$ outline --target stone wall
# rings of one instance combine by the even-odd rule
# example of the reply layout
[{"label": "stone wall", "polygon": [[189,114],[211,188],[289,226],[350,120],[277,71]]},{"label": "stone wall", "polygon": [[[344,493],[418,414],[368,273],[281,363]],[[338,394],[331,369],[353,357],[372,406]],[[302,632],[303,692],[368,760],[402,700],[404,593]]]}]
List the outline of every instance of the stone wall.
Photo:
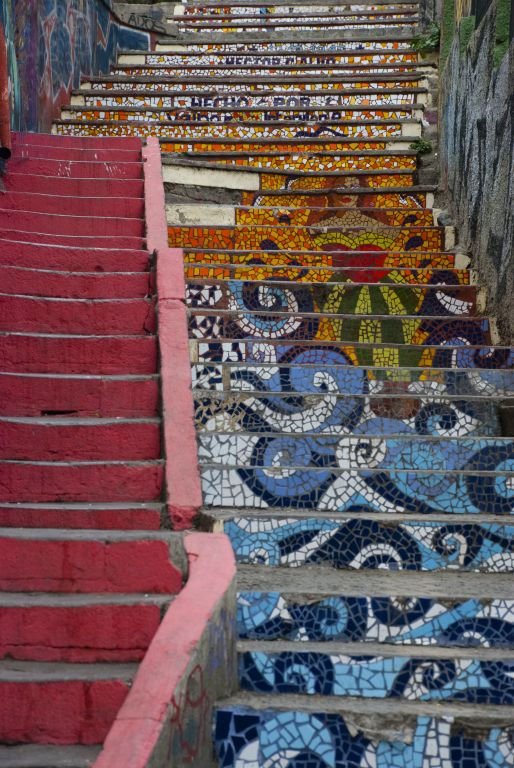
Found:
[{"label": "stone wall", "polygon": [[504,343],[511,344],[514,327],[514,204],[514,161],[513,156],[514,136],[513,115],[514,43],[498,62],[498,39],[506,32],[498,28],[500,0],[494,1],[479,26],[471,35],[462,22],[455,33],[444,69],[441,74],[440,123],[441,186],[458,231],[460,248],[471,256],[473,268],[477,269],[479,283],[484,287],[487,311],[496,316],[501,339]]},{"label": "stone wall", "polygon": [[11,125],[14,130],[47,132],[63,104],[68,103],[71,90],[79,86],[81,76],[108,72],[119,48],[145,50],[149,48],[150,37],[148,33],[125,27],[113,13],[109,0],[0,0],[0,22],[4,29],[8,54]]}]

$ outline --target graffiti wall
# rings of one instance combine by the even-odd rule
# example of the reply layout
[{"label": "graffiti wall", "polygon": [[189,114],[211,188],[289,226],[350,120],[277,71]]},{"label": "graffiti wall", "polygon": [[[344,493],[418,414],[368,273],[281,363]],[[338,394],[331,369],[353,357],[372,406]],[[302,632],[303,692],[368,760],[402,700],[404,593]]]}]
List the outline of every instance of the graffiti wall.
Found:
[{"label": "graffiti wall", "polygon": [[150,34],[123,26],[113,13],[108,0],[0,0],[0,18],[5,34],[9,69],[8,73],[12,129],[24,131],[48,131],[62,104],[68,102],[71,90],[79,87],[81,77],[108,71],[120,48],[147,50],[150,45]]}]

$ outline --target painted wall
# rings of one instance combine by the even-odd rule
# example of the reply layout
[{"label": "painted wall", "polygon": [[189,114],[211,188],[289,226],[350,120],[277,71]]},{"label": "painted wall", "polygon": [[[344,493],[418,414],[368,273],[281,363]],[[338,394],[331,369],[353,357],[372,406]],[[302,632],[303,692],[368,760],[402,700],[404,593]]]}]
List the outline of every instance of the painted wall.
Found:
[{"label": "painted wall", "polygon": [[0,0],[0,19],[5,33],[9,66],[9,87],[11,107],[11,125],[14,130],[49,132],[53,118],[58,115],[61,105],[69,101],[70,90],[79,86],[81,77],[107,72],[119,48],[146,50],[151,46],[149,33],[124,27],[110,9],[110,0]]},{"label": "painted wall", "polygon": [[440,134],[441,181],[459,233],[459,244],[472,256],[472,266],[479,272],[479,283],[486,288],[488,311],[497,317],[503,343],[511,343],[514,329],[514,253],[514,160],[512,148],[514,143],[514,119],[512,109],[512,83],[514,79],[514,43],[505,51],[505,38],[508,33],[508,14],[506,19],[507,29],[502,29],[503,0],[495,0],[477,29],[470,34],[469,27],[461,22],[454,36],[444,70],[441,74]]}]

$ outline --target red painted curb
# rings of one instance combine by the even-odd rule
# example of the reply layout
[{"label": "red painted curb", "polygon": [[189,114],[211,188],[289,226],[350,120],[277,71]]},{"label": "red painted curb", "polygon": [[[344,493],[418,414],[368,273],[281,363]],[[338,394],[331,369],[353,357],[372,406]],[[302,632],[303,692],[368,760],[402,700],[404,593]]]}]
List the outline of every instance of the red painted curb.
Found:
[{"label": "red painted curb", "polygon": [[[185,586],[169,608],[140,666],[132,687],[104,743],[104,748],[92,768],[139,768],[189,764],[199,766],[207,765],[205,749],[211,750],[211,715],[214,699],[222,693],[222,682],[228,695],[236,683],[235,646],[233,642],[235,563],[230,541],[225,535],[193,533],[186,536],[184,542],[189,562],[189,577]],[[210,673],[217,679],[219,690],[206,679]],[[191,732],[194,728],[198,741],[191,743]],[[229,600],[225,610],[223,602]],[[227,657],[220,659],[222,651]],[[191,701],[196,705],[193,712]]]},{"label": "red painted curb", "polygon": [[156,137],[149,137],[143,150],[147,239],[148,250],[157,255],[158,333],[161,363],[161,379],[163,410],[163,426],[166,461],[165,475],[166,479],[168,511],[174,528],[178,530],[190,528],[202,503],[202,499],[195,430],[185,298],[185,288],[182,249],[169,249],[159,141]]}]

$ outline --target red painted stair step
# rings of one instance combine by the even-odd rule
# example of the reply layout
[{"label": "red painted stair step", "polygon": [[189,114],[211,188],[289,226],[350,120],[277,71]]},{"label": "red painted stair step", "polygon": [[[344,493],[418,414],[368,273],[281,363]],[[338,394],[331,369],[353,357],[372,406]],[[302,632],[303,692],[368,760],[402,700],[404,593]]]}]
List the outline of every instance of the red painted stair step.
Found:
[{"label": "red painted stair step", "polygon": [[0,626],[0,658],[41,661],[58,661],[88,663],[104,661],[124,662],[141,660],[160,623],[162,612],[170,601],[167,597],[136,595],[111,596],[97,595],[28,595],[23,597],[18,593],[4,593],[0,598],[0,608],[2,619]]},{"label": "red painted stair step", "polygon": [[69,178],[63,177],[35,176],[25,173],[16,173],[11,169],[3,179],[5,188],[9,191],[14,191],[68,196],[75,197],[129,197],[142,198],[144,194],[143,181],[139,179],[119,179]]},{"label": "red painted stair step", "polygon": [[35,662],[10,662],[0,662],[0,742],[68,744],[97,744],[103,741],[128,692],[131,679],[135,673],[134,665],[88,665],[42,664]]},{"label": "red painted stair step", "polygon": [[14,295],[19,294],[46,297],[87,299],[126,298],[143,298],[154,292],[153,279],[153,273],[149,272],[123,273],[112,273],[98,272],[77,274],[69,271],[36,270],[22,267],[0,266],[0,293]]},{"label": "red painted stair step", "polygon": [[0,221],[2,229],[11,228],[18,231],[45,233],[60,235],[87,236],[93,237],[102,236],[122,236],[143,237],[144,233],[144,224],[141,218],[125,218],[107,216],[69,215],[60,215],[57,202],[56,211],[52,214],[29,211],[12,210],[0,207]]},{"label": "red painted stair step", "polygon": [[118,216],[124,218],[141,218],[144,214],[144,200],[140,198],[80,197],[24,192],[2,192],[0,196],[0,206],[5,209],[25,211],[35,211],[43,213],[66,215],[95,216]]},{"label": "red painted stair step", "polygon": [[154,301],[145,299],[93,300],[54,299],[25,296],[12,296],[0,295],[0,330],[41,333],[63,333],[101,335],[136,335],[153,332],[155,327]]},{"label": "red painted stair step", "polygon": [[43,419],[18,418],[11,419],[0,418],[0,459],[47,461],[88,461],[92,460],[141,461],[159,458],[161,454],[159,421],[155,421],[129,419],[125,420],[94,419],[82,420],[55,417]]},{"label": "red painted stair step", "polygon": [[4,371],[8,372],[78,374],[154,374],[157,366],[157,344],[154,336],[138,337],[108,336],[103,337],[87,336],[60,336],[12,334],[0,335],[0,357]]},{"label": "red painted stair step", "polygon": [[91,377],[12,374],[0,373],[0,416],[35,416],[54,415],[143,418],[156,416],[158,411],[158,383],[156,377],[136,378]]},{"label": "red painted stair step", "polygon": [[16,266],[90,273],[95,272],[136,272],[148,270],[150,263],[150,257],[147,251],[136,249],[125,249],[118,247],[111,248],[56,246],[56,245],[23,243],[5,239],[0,241],[0,264],[7,266]]},{"label": "red painted stair step", "polygon": [[138,162],[113,162],[67,161],[38,158],[34,159],[13,157],[9,162],[8,173],[23,173],[31,176],[64,177],[75,179],[142,179],[142,164]]},{"label": "red painted stair step", "polygon": [[85,149],[121,149],[128,150],[141,148],[141,138],[129,137],[125,138],[96,136],[92,137],[86,137],[64,136],[52,134],[36,133],[20,133],[14,132],[12,135],[12,142],[14,147],[23,145],[32,146],[42,146],[69,147]]},{"label": "red painted stair step", "polygon": [[108,593],[141,593],[174,594],[181,590],[182,572],[171,560],[169,535],[157,533],[137,532],[100,532],[63,531],[32,529],[8,529],[0,532],[0,589],[10,592]]},{"label": "red painted stair step", "polygon": [[12,159],[19,160],[27,159],[31,160],[42,159],[49,160],[70,161],[120,163],[141,162],[141,149],[123,149],[111,148],[63,147],[59,146],[15,144]]},{"label": "red painted stair step", "polygon": [[124,504],[120,503],[90,503],[23,504],[0,504],[0,526],[5,527],[82,529],[87,530],[159,530],[164,507],[159,503]]},{"label": "red painted stair step", "polygon": [[163,479],[163,467],[161,461],[135,462],[77,462],[73,463],[0,461],[0,502],[120,502],[125,503],[155,501],[161,498]]},{"label": "red painted stair step", "polygon": [[128,236],[83,236],[62,235],[41,233],[13,229],[8,226],[3,228],[0,221],[0,241],[5,240],[14,241],[20,244],[21,246],[25,243],[42,244],[52,244],[58,246],[111,248],[142,249],[145,241],[140,237]]}]

